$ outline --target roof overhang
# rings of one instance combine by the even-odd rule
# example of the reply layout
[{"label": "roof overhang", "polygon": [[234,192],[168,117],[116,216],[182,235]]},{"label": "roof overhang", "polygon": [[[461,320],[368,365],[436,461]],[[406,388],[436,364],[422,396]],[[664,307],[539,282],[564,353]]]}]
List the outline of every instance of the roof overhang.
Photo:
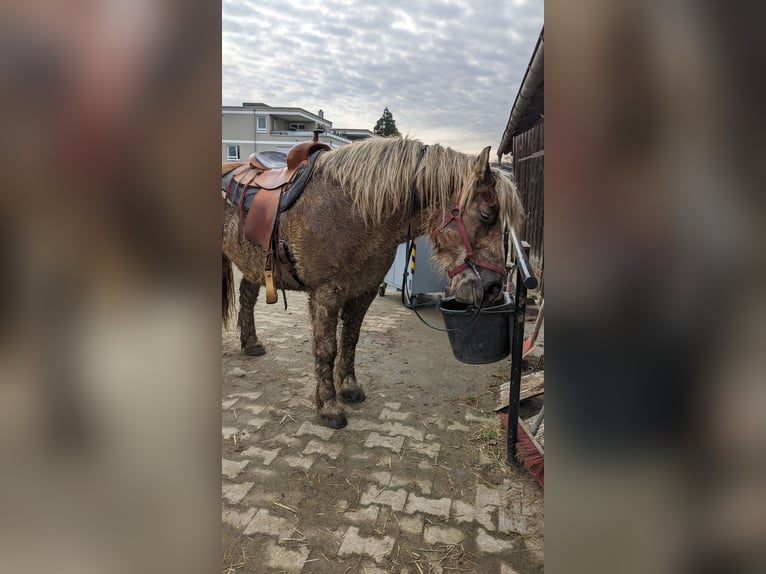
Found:
[{"label": "roof overhang", "polygon": [[514,102],[508,122],[498,147],[497,157],[499,161],[503,154],[509,153],[512,149],[512,143],[515,136],[532,128],[542,120],[544,112],[544,27],[540,33],[537,43]]}]

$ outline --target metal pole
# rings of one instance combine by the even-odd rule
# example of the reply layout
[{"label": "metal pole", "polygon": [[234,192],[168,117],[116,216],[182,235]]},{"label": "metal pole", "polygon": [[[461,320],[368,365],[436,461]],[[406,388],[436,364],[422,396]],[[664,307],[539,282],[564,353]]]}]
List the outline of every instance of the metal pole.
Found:
[{"label": "metal pole", "polygon": [[[523,276],[524,272],[524,266],[517,256],[515,300],[515,308],[511,325],[511,369],[509,383],[508,416],[507,449],[507,462],[512,463],[518,463],[516,455],[516,445],[518,437],[518,420],[522,358],[527,290]],[[512,233],[514,244],[518,253],[522,246],[517,244],[517,237]],[[525,256],[529,249],[526,245],[522,252]]]}]

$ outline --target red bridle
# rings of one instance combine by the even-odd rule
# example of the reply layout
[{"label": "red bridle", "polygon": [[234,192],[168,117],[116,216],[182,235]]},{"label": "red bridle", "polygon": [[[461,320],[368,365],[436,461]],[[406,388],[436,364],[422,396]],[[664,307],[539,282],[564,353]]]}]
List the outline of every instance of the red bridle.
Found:
[{"label": "red bridle", "polygon": [[454,221],[462,239],[466,252],[466,256],[463,263],[448,271],[448,277],[451,279],[456,275],[469,267],[478,275],[477,267],[483,267],[499,274],[503,277],[506,277],[506,270],[498,266],[483,260],[473,257],[473,248],[467,233],[458,204],[457,204],[436,230],[431,233],[432,242],[435,244],[436,236],[448,225]]}]

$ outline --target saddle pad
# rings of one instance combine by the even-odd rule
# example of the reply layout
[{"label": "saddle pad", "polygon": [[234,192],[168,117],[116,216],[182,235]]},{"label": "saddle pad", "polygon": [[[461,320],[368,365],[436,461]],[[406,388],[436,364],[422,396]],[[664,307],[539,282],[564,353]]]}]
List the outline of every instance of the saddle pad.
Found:
[{"label": "saddle pad", "polygon": [[288,188],[281,195],[279,205],[279,211],[283,212],[289,209],[301,195],[307,183],[313,172],[314,165],[317,159],[324,150],[320,150],[313,153],[309,156],[309,161],[307,165],[302,167],[296,172],[296,176]]}]

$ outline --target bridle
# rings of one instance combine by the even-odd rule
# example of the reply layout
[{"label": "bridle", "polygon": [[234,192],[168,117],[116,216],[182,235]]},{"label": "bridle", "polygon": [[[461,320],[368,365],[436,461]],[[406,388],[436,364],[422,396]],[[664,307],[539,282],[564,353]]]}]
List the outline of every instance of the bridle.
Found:
[{"label": "bridle", "polygon": [[447,215],[439,227],[431,233],[431,240],[435,245],[438,234],[454,221],[461,236],[466,253],[463,263],[456,266],[447,272],[449,278],[451,279],[456,275],[470,267],[478,276],[479,274],[476,267],[483,267],[499,274],[505,278],[507,271],[505,269],[486,261],[473,257],[473,247],[464,224],[459,204],[456,204],[451,213]]},{"label": "bridle", "polygon": [[[507,278],[507,270],[489,262],[473,257],[473,248],[462,218],[459,201],[439,227],[430,234],[431,240],[435,244],[437,235],[454,221],[461,236],[466,252],[466,256],[463,262],[447,272],[450,279],[459,273],[469,268],[474,272],[479,281],[481,292],[481,302],[475,309],[469,321],[460,327],[440,329],[431,325],[421,317],[415,306],[410,307],[420,321],[431,329],[444,332],[450,332],[463,330],[476,320],[483,306],[483,298],[484,288],[483,281],[477,267],[483,267],[499,274]],[[406,294],[407,278],[409,271],[409,262],[412,251],[413,239],[411,233],[410,221],[417,201],[416,190],[416,177],[418,168],[429,146],[424,146],[420,150],[415,169],[415,175],[412,180],[411,193],[412,198],[408,220],[406,247],[406,256],[402,280],[402,303],[409,307],[407,303],[408,298]]]}]

